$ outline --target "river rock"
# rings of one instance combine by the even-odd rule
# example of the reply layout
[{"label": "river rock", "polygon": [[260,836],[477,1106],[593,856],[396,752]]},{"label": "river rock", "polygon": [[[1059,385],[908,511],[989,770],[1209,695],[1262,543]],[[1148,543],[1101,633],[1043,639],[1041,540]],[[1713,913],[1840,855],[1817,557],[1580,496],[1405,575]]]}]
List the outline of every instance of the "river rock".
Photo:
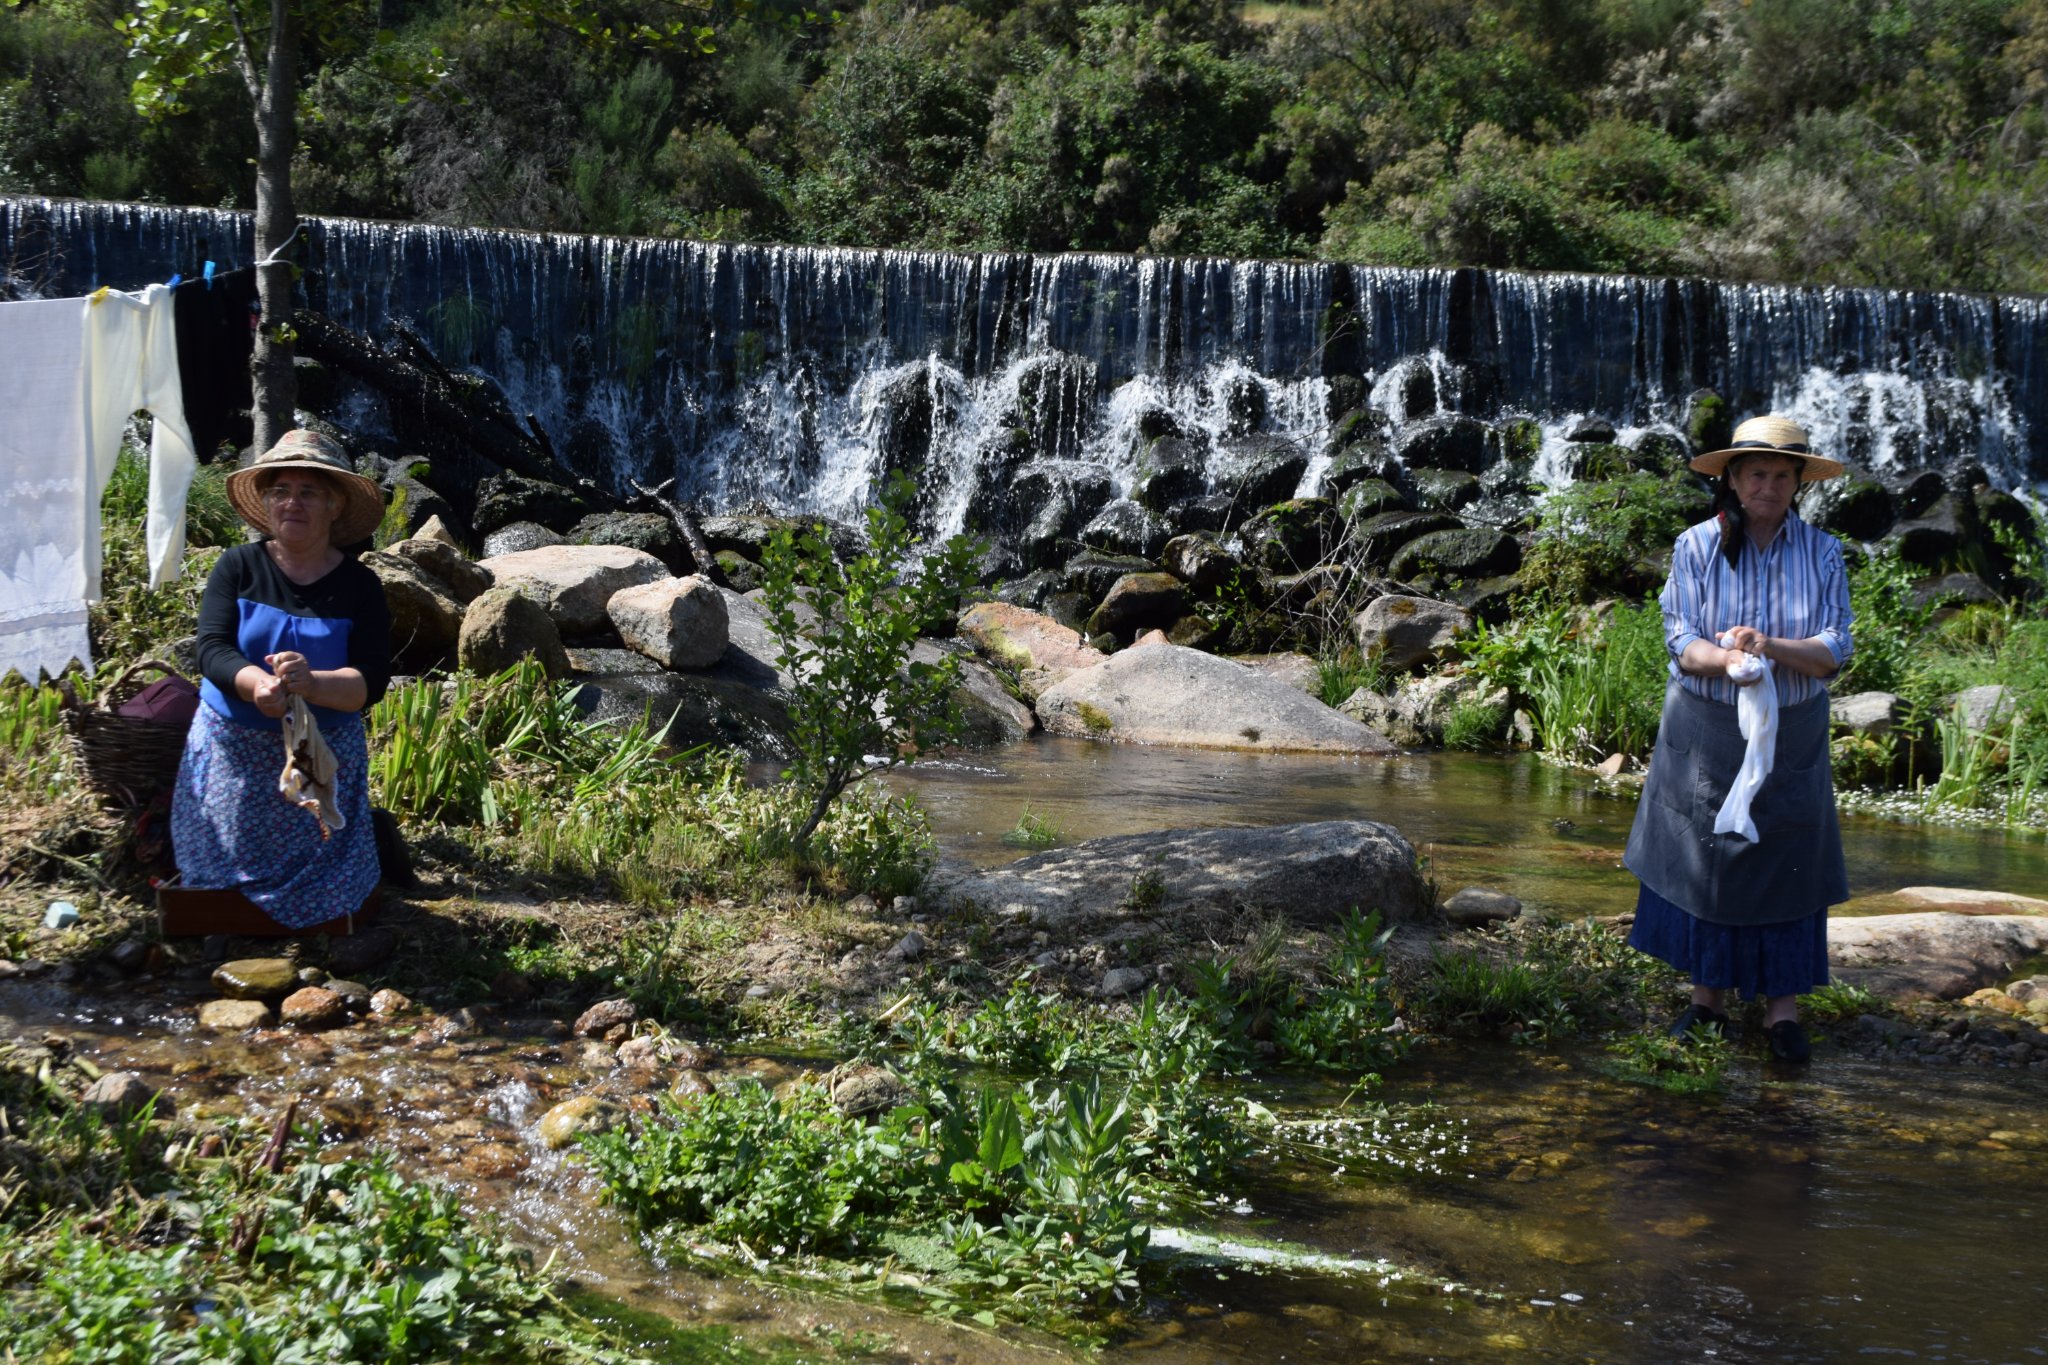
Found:
[{"label": "river rock", "polygon": [[1241,507],[1257,509],[1292,497],[1308,466],[1308,454],[1287,438],[1269,434],[1256,434],[1230,438],[1220,443],[1209,467],[1216,491],[1233,496]]},{"label": "river rock", "polygon": [[1428,598],[1390,594],[1373,600],[1354,620],[1354,631],[1364,654],[1399,672],[1456,656],[1461,637],[1472,629],[1471,613],[1452,604]]},{"label": "river rock", "polygon": [[1961,709],[1964,723],[1971,734],[1988,732],[2010,721],[2017,711],[2011,691],[2001,684],[1988,684],[1967,689],[1950,697],[1950,704]]},{"label": "river rock", "polygon": [[1300,925],[1332,925],[1354,906],[1374,907],[1395,924],[1420,920],[1430,908],[1411,845],[1393,826],[1364,821],[1333,821],[1272,827],[1177,830],[1102,838],[1032,855],[1003,866],[934,884],[935,895],[1000,915],[1025,918],[1048,929],[1142,913],[1170,924],[1194,911],[1225,914],[1269,909]]},{"label": "river rock", "polygon": [[1522,912],[1522,902],[1510,894],[1489,888],[1468,887],[1459,891],[1443,903],[1442,909],[1449,922],[1458,927],[1479,928],[1517,918]]},{"label": "river rock", "polygon": [[637,1007],[629,1000],[619,998],[599,1002],[586,1009],[574,1023],[573,1032],[578,1037],[601,1037],[611,1029],[623,1025],[629,1025],[637,1019]]},{"label": "river rock", "polygon": [[1279,680],[1214,655],[1170,644],[1122,652],[1093,668],[1074,673],[1039,694],[1037,711],[1049,733],[1205,748],[1387,754],[1395,748],[1383,736]]},{"label": "river rock", "polygon": [[460,552],[461,547],[460,542],[440,516],[436,514],[430,516],[415,530],[410,538],[414,540],[438,542]]},{"label": "river rock", "polygon": [[1484,492],[1478,476],[1463,471],[1423,469],[1411,472],[1411,482],[1415,490],[1417,505],[1424,510],[1448,513],[1455,513],[1477,501]]},{"label": "river rock", "polygon": [[370,550],[359,557],[359,562],[374,572],[382,584],[390,616],[390,635],[394,660],[407,671],[422,671],[440,661],[456,646],[463,618],[463,607],[450,588],[409,559]]},{"label": "river rock", "polygon": [[1087,623],[1086,633],[1090,635],[1109,633],[1125,640],[1145,629],[1170,625],[1183,614],[1185,596],[1181,581],[1167,572],[1145,572],[1125,575],[1117,580]]},{"label": "river rock", "polygon": [[715,1088],[709,1079],[700,1070],[685,1068],[676,1074],[667,1093],[676,1100],[687,1100],[699,1098],[715,1093]]},{"label": "river rock", "polygon": [[280,1021],[286,1026],[312,1031],[336,1027],[348,1021],[346,1003],[340,995],[322,986],[307,986],[286,997],[279,1008]]},{"label": "river rock", "polygon": [[417,1008],[409,998],[394,989],[384,988],[373,993],[369,1001],[370,1012],[377,1017],[392,1017],[412,1012]]},{"label": "river rock", "polygon": [[1846,469],[1844,476],[1810,485],[1802,494],[1799,510],[1801,518],[1813,526],[1850,540],[1869,541],[1880,539],[1892,527],[1894,516],[1892,496],[1883,484],[1861,469],[1852,466]]},{"label": "river rock", "polygon": [[698,568],[670,517],[654,513],[608,512],[592,514],[580,520],[567,533],[567,542],[582,545],[612,545],[638,550],[657,557],[678,576],[687,575]]},{"label": "river rock", "polygon": [[1338,501],[1339,514],[1348,523],[1360,524],[1384,514],[1415,511],[1409,499],[1389,482],[1378,478],[1365,478],[1356,482],[1342,493]]},{"label": "river rock", "polygon": [[457,603],[466,606],[491,587],[494,581],[489,571],[465,556],[451,542],[417,536],[388,545],[386,553],[406,559],[446,588]]},{"label": "river rock", "polygon": [[1246,558],[1271,573],[1286,574],[1301,572],[1321,563],[1341,537],[1341,519],[1334,504],[1321,498],[1298,498],[1277,503],[1253,515],[1238,530]]},{"label": "river rock", "polygon": [[1077,537],[1084,545],[1107,552],[1150,558],[1159,554],[1173,533],[1173,529],[1164,519],[1135,502],[1127,499],[1115,499],[1103,506],[1080,530]]},{"label": "river rock", "polygon": [[1086,644],[1080,634],[1040,613],[1000,602],[978,603],[959,617],[959,633],[986,656],[1015,672],[1024,695],[1033,698],[1074,672],[1099,666],[1107,656]]},{"label": "river rock", "polygon": [[610,624],[605,610],[612,596],[621,590],[667,579],[670,572],[660,560],[641,551],[621,547],[557,545],[505,555],[483,561],[499,586],[516,589],[541,604],[565,635],[591,634]]},{"label": "river rock", "polygon": [[1830,704],[1830,717],[1833,724],[1856,735],[1877,736],[1891,732],[1903,721],[1907,708],[1903,698],[1887,692],[1870,691],[1833,699]]},{"label": "river rock", "polygon": [[175,1107],[169,1096],[159,1092],[136,1073],[127,1071],[105,1073],[93,1081],[82,1094],[80,1101],[82,1107],[112,1119],[132,1118],[155,1102],[153,1117],[163,1119],[174,1116]]},{"label": "river rock", "polygon": [[1223,588],[1241,571],[1241,563],[1209,533],[1195,533],[1175,537],[1162,549],[1161,562],[1164,569],[1199,592],[1208,593]]},{"label": "river rock", "polygon": [[483,542],[484,561],[529,550],[565,543],[565,536],[533,522],[514,522],[487,535]]},{"label": "river rock", "polygon": [[517,522],[536,522],[558,532],[566,530],[593,510],[579,494],[563,486],[508,471],[489,476],[478,484],[473,524],[480,531],[488,533]]},{"label": "river rock", "polygon": [[1828,925],[1829,955],[1835,976],[1891,999],[1959,999],[1978,989],[2004,981],[2016,965],[2048,951],[2048,917],[2024,915],[1976,915],[1942,911],[1831,919]]},{"label": "river rock", "polygon": [[1976,574],[1967,572],[1952,572],[1920,580],[1911,589],[1911,599],[1916,606],[1923,608],[1958,607],[1970,605],[1995,605],[2002,601],[1997,591]]},{"label": "river rock", "polygon": [[852,1118],[886,1114],[901,1105],[912,1102],[916,1097],[911,1087],[898,1075],[885,1067],[863,1064],[852,1064],[837,1071],[829,1078],[828,1091],[832,1103],[842,1116]]},{"label": "river rock", "polygon": [[1613,423],[1601,418],[1591,417],[1579,420],[1566,434],[1565,441],[1573,443],[1597,442],[1610,443],[1615,441],[1617,433]]},{"label": "river rock", "polygon": [[607,613],[626,645],[668,668],[689,669],[708,668],[722,656],[728,644],[729,619],[724,597],[708,579],[696,575],[665,579],[620,590],[607,603]]},{"label": "river rock", "polygon": [[1460,530],[1464,526],[1457,518],[1439,513],[1423,511],[1388,511],[1351,523],[1349,541],[1367,567],[1377,572],[1385,572],[1397,554],[1411,542],[1434,533]]},{"label": "river rock", "polygon": [[1152,980],[1151,974],[1141,968],[1127,967],[1110,968],[1104,975],[1098,992],[1105,998],[1115,998],[1137,993],[1145,989]]},{"label": "river rock", "polygon": [[1490,433],[1486,424],[1475,418],[1459,415],[1441,415],[1414,423],[1402,431],[1395,445],[1396,453],[1408,469],[1426,468],[1460,470],[1476,474],[1486,466]]},{"label": "river rock", "polygon": [[1949,493],[1942,496],[1920,516],[1894,524],[1888,538],[1904,562],[1926,568],[1945,568],[1977,538],[1979,531],[1975,501],[1967,495]]},{"label": "river rock", "polygon": [[231,1000],[280,1000],[299,987],[296,964],[284,958],[259,958],[229,961],[217,967],[211,977],[214,988]]},{"label": "river rock", "polygon": [[202,1003],[198,1013],[198,1025],[201,1031],[239,1033],[254,1028],[270,1027],[274,1017],[269,1006],[261,1000],[215,1000]]},{"label": "river rock", "polygon": [[761,762],[790,756],[790,712],[781,694],[719,675],[729,660],[722,660],[710,673],[674,673],[658,669],[598,675],[579,693],[578,702],[588,706],[591,718],[620,726],[645,722],[655,729],[666,728],[667,743],[681,747],[707,743],[744,750]]},{"label": "river rock", "polygon": [[566,678],[572,669],[557,626],[541,604],[514,587],[492,587],[471,602],[463,617],[457,643],[458,660],[463,668],[486,678],[507,668],[530,655],[539,661],[549,678]]},{"label": "river rock", "polygon": [[608,1132],[627,1122],[627,1112],[615,1102],[600,1096],[582,1095],[558,1103],[543,1116],[538,1125],[538,1133],[541,1143],[550,1150],[561,1150],[571,1145],[582,1134]]},{"label": "river rock", "polygon": [[[957,655],[959,681],[951,694],[961,710],[964,727],[962,738],[969,744],[996,746],[1018,741],[1038,729],[1037,718],[1031,709],[1012,695],[999,676],[979,659],[964,653]],[[929,640],[920,640],[911,648],[910,663],[937,665],[952,653],[947,648]]]},{"label": "river rock", "polygon": [[2048,916],[2048,900],[2000,891],[1930,886],[1915,886],[1899,889],[1892,899],[1928,909],[1978,915],[2017,915]]},{"label": "river rock", "polygon": [[1231,661],[1311,696],[1320,696],[1321,672],[1316,660],[1297,651],[1265,654],[1244,654],[1227,656]]},{"label": "river rock", "polygon": [[2029,1007],[2048,1003],[2048,975],[2037,975],[2011,983],[2006,989],[2009,996]]},{"label": "river rock", "polygon": [[1397,579],[1410,580],[1426,574],[1473,580],[1512,572],[1521,566],[1520,544],[1510,535],[1487,527],[1465,527],[1423,534],[1401,547],[1389,561],[1389,573]]}]

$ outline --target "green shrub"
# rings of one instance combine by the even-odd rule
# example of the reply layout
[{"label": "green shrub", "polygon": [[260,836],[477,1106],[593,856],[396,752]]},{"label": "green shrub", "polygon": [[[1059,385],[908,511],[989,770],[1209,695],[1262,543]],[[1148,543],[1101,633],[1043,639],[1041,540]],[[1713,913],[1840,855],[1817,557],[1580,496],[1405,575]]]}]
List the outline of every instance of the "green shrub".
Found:
[{"label": "green shrub", "polygon": [[1726,1087],[1726,1070],[1733,1056],[1727,1040],[1701,1027],[1690,1038],[1680,1039],[1660,1034],[1628,1034],[1608,1046],[1609,1070],[1619,1079],[1676,1094],[1695,1095],[1717,1094]]},{"label": "green shrub", "polygon": [[1667,551],[1681,533],[1704,518],[1710,500],[1691,476],[1632,471],[1610,479],[1576,482],[1552,492],[1543,506],[1539,528],[1525,557],[1520,577],[1549,598],[1566,602],[1589,602],[1602,595],[1640,592],[1655,585],[1646,580],[1645,557]]},{"label": "green shrub", "polygon": [[803,852],[834,801],[858,780],[957,738],[962,722],[953,694],[960,666],[950,654],[934,664],[911,660],[911,650],[922,633],[954,611],[973,575],[974,542],[956,536],[938,551],[923,555],[907,578],[898,573],[915,546],[908,515],[916,487],[900,474],[884,487],[880,502],[867,510],[868,547],[842,566],[820,528],[777,535],[763,554],[763,603],[780,646],[779,667],[792,678],[789,705],[795,758],[785,776],[809,801],[791,838]]}]

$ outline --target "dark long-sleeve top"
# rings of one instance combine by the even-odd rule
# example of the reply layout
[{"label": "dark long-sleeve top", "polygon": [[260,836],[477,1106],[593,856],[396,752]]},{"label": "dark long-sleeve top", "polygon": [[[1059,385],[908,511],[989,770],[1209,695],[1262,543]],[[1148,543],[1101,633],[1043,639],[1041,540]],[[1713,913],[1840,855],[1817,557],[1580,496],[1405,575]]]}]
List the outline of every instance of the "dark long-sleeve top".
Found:
[{"label": "dark long-sleeve top", "polygon": [[[351,558],[311,584],[297,585],[282,572],[261,542],[227,549],[214,568],[201,601],[197,645],[202,699],[219,714],[253,728],[278,731],[282,725],[239,697],[234,682],[240,670],[284,649],[301,652],[315,670],[357,669],[368,685],[366,707],[382,698],[390,678],[390,618],[382,584],[372,571]],[[323,720],[340,715],[328,708],[313,706],[315,718]]]}]

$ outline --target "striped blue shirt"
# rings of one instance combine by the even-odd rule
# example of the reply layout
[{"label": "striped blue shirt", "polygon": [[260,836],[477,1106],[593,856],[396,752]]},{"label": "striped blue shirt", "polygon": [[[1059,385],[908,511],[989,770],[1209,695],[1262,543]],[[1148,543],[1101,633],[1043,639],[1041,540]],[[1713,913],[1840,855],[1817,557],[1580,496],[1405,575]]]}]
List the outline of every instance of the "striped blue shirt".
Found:
[{"label": "striped blue shirt", "polygon": [[[1737,570],[1721,555],[1719,522],[1710,519],[1689,529],[1676,541],[1669,580],[1659,598],[1673,675],[1687,690],[1708,699],[1733,705],[1741,688],[1724,676],[1699,677],[1681,672],[1677,662],[1690,642],[1703,638],[1717,644],[1720,633],[1737,626],[1750,626],[1773,638],[1795,640],[1818,637],[1832,653],[1838,668],[1850,658],[1852,610],[1842,550],[1838,539],[1803,522],[1791,509],[1769,548],[1759,554],[1753,544],[1746,544]],[[1826,682],[1783,667],[1773,669],[1779,703],[1788,707],[1826,693]]]}]

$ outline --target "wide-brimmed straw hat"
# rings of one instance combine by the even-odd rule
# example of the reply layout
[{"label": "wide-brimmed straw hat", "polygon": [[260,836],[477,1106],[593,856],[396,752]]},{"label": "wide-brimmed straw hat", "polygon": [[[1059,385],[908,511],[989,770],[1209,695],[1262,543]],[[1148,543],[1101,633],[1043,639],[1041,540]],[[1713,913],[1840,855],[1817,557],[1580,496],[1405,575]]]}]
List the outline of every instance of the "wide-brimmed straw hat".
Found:
[{"label": "wide-brimmed straw hat", "polygon": [[1702,454],[1690,461],[1690,469],[1710,477],[1719,477],[1731,460],[1750,454],[1774,454],[1793,458],[1801,462],[1801,483],[1837,477],[1846,471],[1840,462],[1810,453],[1808,432],[1797,423],[1780,416],[1766,415],[1747,420],[1735,428],[1730,447]]},{"label": "wide-brimmed straw hat", "polygon": [[270,511],[261,487],[273,475],[284,470],[299,469],[325,474],[344,501],[330,531],[330,542],[340,548],[368,538],[384,516],[384,499],[376,482],[356,472],[350,459],[335,440],[315,431],[298,428],[285,433],[273,447],[248,466],[227,476],[226,495],[240,516],[259,532],[274,534]]}]

